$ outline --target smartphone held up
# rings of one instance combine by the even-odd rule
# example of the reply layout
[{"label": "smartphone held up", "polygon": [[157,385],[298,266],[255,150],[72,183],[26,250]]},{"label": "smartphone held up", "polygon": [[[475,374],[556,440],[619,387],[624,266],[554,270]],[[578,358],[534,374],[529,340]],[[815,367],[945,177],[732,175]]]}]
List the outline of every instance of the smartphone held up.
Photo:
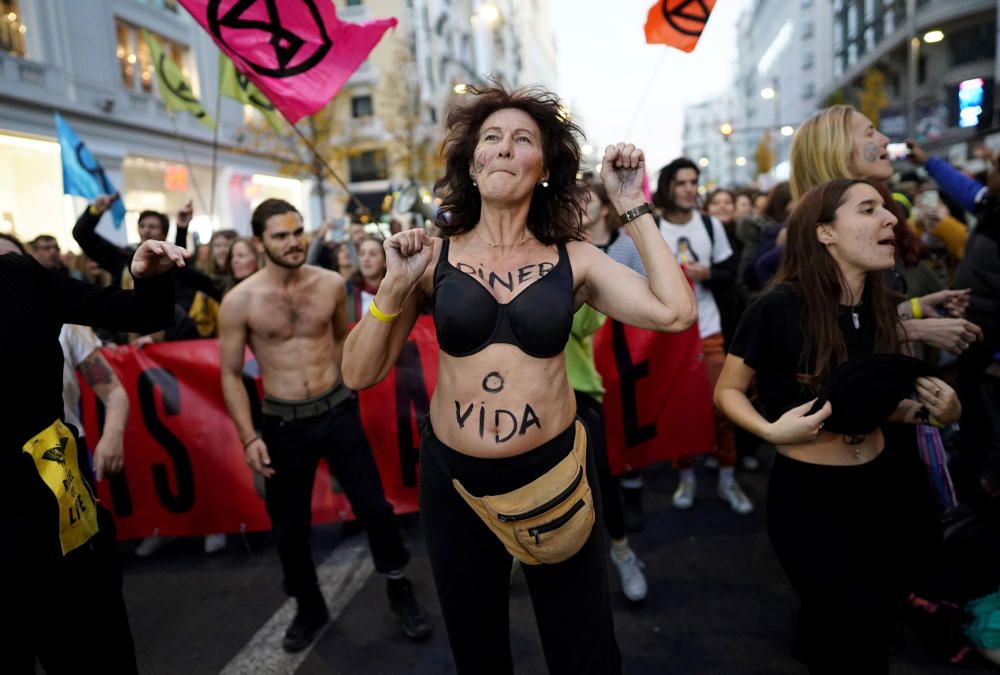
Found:
[{"label": "smartphone held up", "polygon": [[890,143],[886,146],[887,154],[889,161],[901,161],[907,159],[910,154],[910,149],[907,143],[903,142],[898,142],[896,143]]}]

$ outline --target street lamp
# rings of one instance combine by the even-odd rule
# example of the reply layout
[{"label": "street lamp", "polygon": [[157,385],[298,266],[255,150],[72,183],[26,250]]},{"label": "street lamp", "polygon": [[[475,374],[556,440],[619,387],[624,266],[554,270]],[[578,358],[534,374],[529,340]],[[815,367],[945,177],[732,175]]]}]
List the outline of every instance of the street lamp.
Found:
[{"label": "street lamp", "polygon": [[700,167],[705,168],[709,166],[710,162],[709,158],[704,156],[700,158],[699,157],[698,164]]},{"label": "street lamp", "polygon": [[775,98],[776,94],[776,90],[771,87],[766,87],[760,90],[760,95],[762,99],[769,100]]},{"label": "street lamp", "polygon": [[781,135],[786,137],[794,135],[794,128],[790,125],[783,125],[780,130]]},{"label": "street lamp", "polygon": [[500,13],[498,8],[493,3],[486,3],[481,5],[478,11],[477,15],[480,21],[481,21],[487,25],[493,25],[499,19]]},{"label": "street lamp", "polygon": [[940,42],[944,39],[944,35],[943,31],[939,30],[932,30],[925,33],[923,37],[923,40],[925,43],[932,44]]}]

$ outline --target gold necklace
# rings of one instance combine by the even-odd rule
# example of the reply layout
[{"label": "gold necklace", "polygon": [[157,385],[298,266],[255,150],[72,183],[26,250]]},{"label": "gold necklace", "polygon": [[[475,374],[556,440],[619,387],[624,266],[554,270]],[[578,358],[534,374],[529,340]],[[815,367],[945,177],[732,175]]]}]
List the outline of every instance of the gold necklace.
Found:
[{"label": "gold necklace", "polygon": [[[480,239],[486,243],[491,247],[495,248],[501,245],[491,241],[487,239],[479,232],[478,228],[475,228],[473,231]],[[532,237],[529,231],[522,239],[515,243],[510,245],[511,247],[520,245]]]}]

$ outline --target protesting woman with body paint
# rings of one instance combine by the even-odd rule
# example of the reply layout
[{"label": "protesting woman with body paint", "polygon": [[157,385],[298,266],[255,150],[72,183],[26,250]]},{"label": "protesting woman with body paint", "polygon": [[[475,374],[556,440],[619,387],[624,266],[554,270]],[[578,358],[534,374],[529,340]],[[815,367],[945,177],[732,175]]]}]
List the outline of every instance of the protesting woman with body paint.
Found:
[{"label": "protesting woman with body paint", "polygon": [[576,419],[575,399],[567,379],[564,353],[575,309],[586,302],[613,319],[651,329],[677,331],[688,328],[697,316],[692,292],[671,251],[659,233],[642,193],[643,152],[631,144],[608,146],[600,173],[611,198],[651,273],[648,281],[582,240],[581,223],[587,192],[576,176],[580,166],[579,129],[562,114],[557,96],[538,89],[510,91],[497,86],[476,92],[470,102],[450,111],[445,149],[447,173],[437,186],[444,198],[438,224],[446,238],[440,241],[414,229],[392,236],[386,243],[388,271],[369,310],[345,342],[344,380],[352,388],[370,387],[389,372],[425,301],[431,302],[441,351],[437,381],[421,451],[421,513],[441,605],[458,673],[512,673],[507,604],[512,556],[523,562],[550,673],[621,673],[609,602],[605,541],[597,521],[599,492],[585,427]]}]

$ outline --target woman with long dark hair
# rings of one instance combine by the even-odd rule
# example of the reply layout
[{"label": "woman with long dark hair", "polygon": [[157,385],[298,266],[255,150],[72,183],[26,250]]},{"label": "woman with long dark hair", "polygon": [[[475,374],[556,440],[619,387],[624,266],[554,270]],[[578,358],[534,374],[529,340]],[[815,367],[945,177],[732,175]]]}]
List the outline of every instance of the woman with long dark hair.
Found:
[{"label": "woman with long dark hair", "polygon": [[422,229],[394,234],[385,244],[388,270],[369,309],[345,341],[343,381],[354,390],[373,385],[390,371],[425,301],[430,300],[440,348],[436,385],[421,446],[421,517],[457,673],[510,674],[513,669],[509,640],[509,577],[513,555],[522,561],[550,674],[613,675],[622,671],[609,602],[605,541],[598,520],[600,496],[586,429],[577,419],[576,402],[567,378],[564,351],[576,309],[586,302],[613,319],[651,329],[674,332],[691,326],[697,314],[691,289],[655,223],[642,194],[643,152],[629,143],[606,148],[601,179],[650,272],[648,281],[581,239],[587,186],[576,177],[580,167],[579,129],[565,114],[556,96],[541,89],[508,90],[499,86],[478,91],[448,114],[445,146],[446,176],[435,186],[443,199],[437,223],[446,238],[431,239]]},{"label": "woman with long dark hair", "polygon": [[[809,622],[806,653],[810,674],[888,673],[888,645],[894,589],[903,573],[895,558],[901,504],[893,503],[890,484],[907,478],[896,473],[890,455],[910,449],[888,447],[880,424],[890,421],[916,423],[931,419],[946,425],[958,419],[961,409],[953,389],[937,377],[919,377],[914,384],[920,400],[898,400],[894,413],[860,433],[843,434],[822,427],[835,411],[829,402],[814,413],[816,394],[841,364],[875,354],[896,354],[901,345],[894,297],[886,287],[883,272],[895,264],[894,218],[875,187],[862,180],[838,179],[806,192],[789,219],[785,258],[774,286],[756,300],[742,318],[715,392],[716,403],[733,422],[777,446],[768,494],[768,531],[775,551],[799,597]],[[763,413],[758,412],[745,393],[753,381]]]}]

